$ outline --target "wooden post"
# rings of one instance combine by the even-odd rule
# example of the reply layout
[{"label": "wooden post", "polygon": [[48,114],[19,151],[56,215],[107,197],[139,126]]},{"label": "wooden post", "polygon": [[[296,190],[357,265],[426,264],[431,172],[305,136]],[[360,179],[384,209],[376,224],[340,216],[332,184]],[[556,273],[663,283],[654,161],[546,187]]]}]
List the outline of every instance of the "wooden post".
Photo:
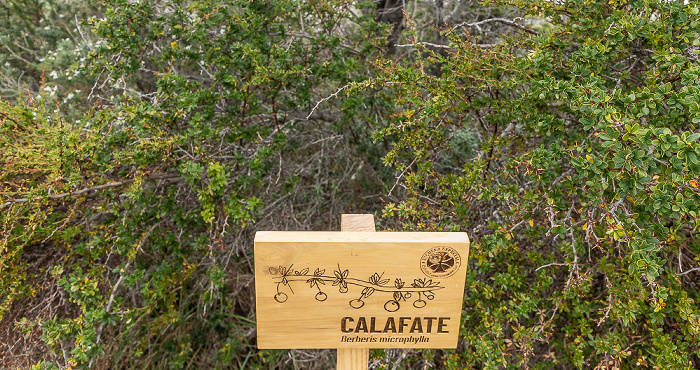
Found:
[{"label": "wooden post", "polygon": [[[369,361],[369,348],[339,348],[337,351],[337,370],[367,370]],[[341,231],[349,231],[372,232],[376,231],[374,221],[374,216],[371,214],[341,214]]]}]

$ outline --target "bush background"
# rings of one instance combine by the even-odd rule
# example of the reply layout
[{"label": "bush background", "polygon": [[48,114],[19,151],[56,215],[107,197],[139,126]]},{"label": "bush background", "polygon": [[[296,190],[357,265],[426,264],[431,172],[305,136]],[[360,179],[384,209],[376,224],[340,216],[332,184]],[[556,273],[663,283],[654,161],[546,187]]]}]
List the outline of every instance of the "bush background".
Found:
[{"label": "bush background", "polygon": [[455,351],[374,350],[370,368],[697,368],[700,364],[700,311],[698,305],[700,185],[700,15],[695,2],[658,1],[438,1],[155,0],[151,1],[13,0],[0,4],[0,295],[0,362],[4,368],[332,368],[334,351],[260,351],[256,350],[252,238],[256,230],[338,230],[342,213],[375,213],[379,230],[467,231],[472,240],[459,345]]}]

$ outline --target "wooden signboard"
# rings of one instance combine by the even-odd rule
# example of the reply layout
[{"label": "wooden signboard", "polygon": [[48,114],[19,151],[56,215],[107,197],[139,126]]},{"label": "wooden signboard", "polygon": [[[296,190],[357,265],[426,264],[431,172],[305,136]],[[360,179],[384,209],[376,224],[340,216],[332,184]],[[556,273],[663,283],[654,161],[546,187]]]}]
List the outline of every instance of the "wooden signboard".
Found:
[{"label": "wooden signboard", "polygon": [[268,232],[257,232],[255,239],[255,257],[258,349],[322,348],[455,348],[457,344],[469,247],[467,233],[429,232]]}]

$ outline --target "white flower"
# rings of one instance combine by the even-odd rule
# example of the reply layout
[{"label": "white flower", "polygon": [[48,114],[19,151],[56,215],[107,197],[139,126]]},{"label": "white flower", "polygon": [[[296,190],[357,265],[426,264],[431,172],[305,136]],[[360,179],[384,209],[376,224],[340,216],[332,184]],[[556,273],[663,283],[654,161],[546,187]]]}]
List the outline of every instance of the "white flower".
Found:
[{"label": "white flower", "polygon": [[56,86],[53,87],[49,86],[45,86],[43,89],[44,91],[48,93],[49,96],[54,96],[57,91],[58,87]]}]

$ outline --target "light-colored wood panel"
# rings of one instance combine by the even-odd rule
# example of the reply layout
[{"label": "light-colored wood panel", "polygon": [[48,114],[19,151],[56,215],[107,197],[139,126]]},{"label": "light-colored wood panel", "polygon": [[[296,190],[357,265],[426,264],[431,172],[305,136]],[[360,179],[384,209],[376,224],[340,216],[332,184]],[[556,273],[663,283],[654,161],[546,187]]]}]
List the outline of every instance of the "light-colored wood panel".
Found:
[{"label": "light-colored wood panel", "polygon": [[459,328],[469,243],[466,233],[362,232],[258,232],[255,242],[256,289],[259,348],[452,348],[456,346]]},{"label": "light-colored wood panel", "polygon": [[376,232],[326,231],[257,231],[255,238],[256,243],[319,243],[364,243],[368,242],[375,243],[382,243],[382,242],[394,244],[403,243],[409,244],[422,243],[468,243],[469,241],[467,234],[462,232],[392,232],[380,231]]}]

